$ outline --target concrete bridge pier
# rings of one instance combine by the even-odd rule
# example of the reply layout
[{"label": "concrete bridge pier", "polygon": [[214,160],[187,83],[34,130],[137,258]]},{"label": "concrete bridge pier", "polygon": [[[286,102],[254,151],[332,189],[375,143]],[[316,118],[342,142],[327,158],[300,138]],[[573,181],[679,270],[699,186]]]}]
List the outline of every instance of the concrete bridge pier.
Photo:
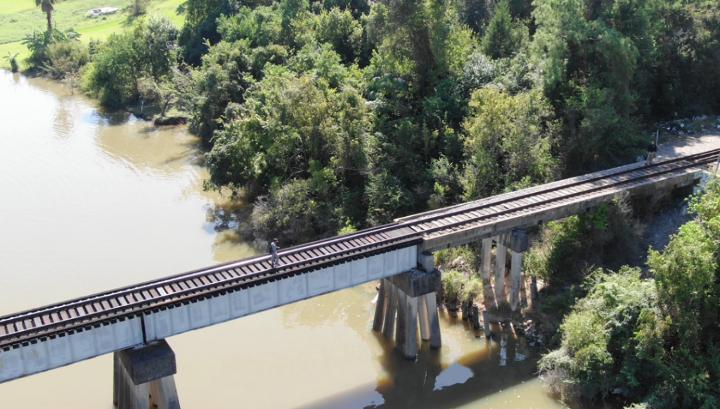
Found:
[{"label": "concrete bridge pier", "polygon": [[405,358],[415,359],[418,351],[418,330],[423,341],[429,341],[431,348],[439,348],[441,344],[441,338],[436,297],[436,290],[440,283],[440,273],[434,267],[432,254],[421,254],[418,259],[424,269],[414,269],[382,280],[380,286],[373,324],[373,330],[382,332],[385,337],[389,339],[395,338],[396,344]]},{"label": "concrete bridge pier", "polygon": [[480,268],[483,286],[483,299],[485,310],[492,308],[497,308],[496,301],[492,289],[491,278],[492,270],[492,254],[493,238],[484,238],[482,241],[482,256]]},{"label": "concrete bridge pier", "polygon": [[512,231],[507,237],[506,243],[510,253],[511,258],[509,302],[512,311],[515,312],[519,310],[521,301],[520,292],[521,287],[523,262],[523,253],[528,250],[529,244],[528,236],[525,230],[518,229]]},{"label": "concrete bridge pier", "polygon": [[494,285],[496,306],[499,307],[507,302],[505,290],[505,279],[507,256],[505,237],[503,234],[495,238],[496,245],[495,254],[495,280]]},{"label": "concrete bridge pier", "polygon": [[164,339],[141,347],[124,350],[114,353],[114,379],[113,402],[116,409],[181,409],[173,376],[176,372],[176,364],[174,352]]}]

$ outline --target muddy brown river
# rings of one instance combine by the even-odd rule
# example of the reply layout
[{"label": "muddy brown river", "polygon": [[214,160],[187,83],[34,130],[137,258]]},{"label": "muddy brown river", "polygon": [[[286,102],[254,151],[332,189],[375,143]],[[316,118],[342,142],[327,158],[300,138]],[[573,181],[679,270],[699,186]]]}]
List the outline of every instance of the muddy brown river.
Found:
[{"label": "muddy brown river", "polygon": [[[199,164],[198,140],[181,127],[158,129],[125,113],[103,113],[91,100],[73,93],[59,83],[0,72],[0,311],[3,315],[91,293],[252,255],[256,250],[236,238],[232,230],[210,216],[222,197],[201,189],[208,172]],[[437,408],[556,409],[564,407],[549,396],[534,373],[537,353],[511,336],[502,354],[500,344],[477,337],[462,324],[442,313],[443,347],[438,351],[423,350],[415,363],[401,359],[389,344],[370,330],[375,292],[373,285],[365,285],[271,310],[169,339],[178,360],[177,387],[183,408]],[[112,408],[112,361],[109,355],[0,385],[0,408]]]}]

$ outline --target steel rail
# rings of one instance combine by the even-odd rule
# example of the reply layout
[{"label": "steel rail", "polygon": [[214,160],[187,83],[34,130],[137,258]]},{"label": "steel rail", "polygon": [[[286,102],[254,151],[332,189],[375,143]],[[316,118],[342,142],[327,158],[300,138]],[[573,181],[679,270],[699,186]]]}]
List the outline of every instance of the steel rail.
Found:
[{"label": "steel rail", "polygon": [[446,230],[450,230],[464,225],[475,224],[487,219],[492,219],[534,208],[542,207],[552,203],[561,202],[573,198],[578,198],[605,190],[632,183],[645,180],[662,175],[679,171],[695,167],[714,162],[717,158],[712,157],[707,159],[703,159],[698,162],[694,162],[681,166],[654,172],[648,175],[644,175],[629,179],[624,180],[609,184],[595,187],[561,197],[555,197],[512,208],[505,209],[465,221],[453,222],[446,225],[428,228],[423,230],[423,234],[427,235]]},{"label": "steel rail", "polygon": [[[294,276],[317,265],[326,266],[328,261],[302,261],[291,264],[292,271],[274,274],[264,271],[219,282],[206,284],[131,304],[112,307],[102,311],[80,316],[43,326],[26,329],[9,334],[0,338],[0,349],[6,349],[10,346],[30,342],[22,336],[30,335],[34,338],[52,336],[47,330],[52,328],[57,330],[51,332],[66,332],[72,324],[81,324],[74,328],[84,328],[98,325],[103,322],[125,319],[148,312],[167,308],[172,305],[186,304],[194,300],[198,300],[213,297],[223,292],[230,292],[251,287],[267,282]],[[368,245],[354,249],[350,255],[341,258],[338,262],[356,256],[376,253],[380,253],[394,247],[407,247],[421,242],[421,238],[415,237],[377,245]],[[113,314],[122,314],[122,316],[110,316]],[[40,335],[38,333],[46,331]]]},{"label": "steel rail", "polygon": [[[421,236],[458,227],[536,207],[620,185],[712,162],[720,153],[719,149],[661,161],[651,165],[629,168],[610,172],[604,171],[593,177],[574,179],[570,183],[556,182],[545,188],[531,188],[523,190],[521,194],[511,195],[495,201],[485,199],[450,207],[451,211],[437,213],[429,217],[413,218],[361,231],[350,235],[320,240],[292,247],[279,253],[288,260],[299,259],[284,265],[274,273],[269,265],[269,256],[265,255],[197,270],[73,300],[0,318],[5,334],[0,337],[0,349],[8,341],[13,344],[26,341],[19,339],[26,335],[36,334],[50,328],[62,327],[59,332],[69,331],[67,327],[73,323],[83,323],[79,327],[92,326],[91,320],[96,319],[103,321],[122,319],[122,317],[109,317],[112,313],[123,312],[127,315],[133,315],[144,309],[158,308],[158,303],[170,300],[171,304],[181,302],[176,299],[180,296],[203,297],[202,291],[228,291],[216,289],[239,285],[241,289],[259,280],[271,281],[300,273],[305,265],[332,264],[332,259],[349,259],[354,254],[375,248],[385,248],[403,240],[419,241]],[[566,190],[573,187],[591,184],[597,181],[606,181],[606,184],[558,196],[553,196],[537,202],[494,211],[489,208],[531,197]],[[252,273],[233,274],[229,271],[259,264],[268,266]],[[402,230],[443,220],[452,221],[414,231],[399,233]],[[478,211],[490,209],[490,213],[454,221],[460,215]],[[93,313],[69,314],[69,309],[92,307]],[[159,288],[177,283],[180,291],[160,292]],[[329,248],[330,252],[316,251],[320,256],[311,254],[306,258],[300,257],[303,252],[310,253],[321,248]],[[619,181],[611,181],[615,176],[641,173]],[[116,299],[131,296],[136,301],[121,303]],[[214,274],[231,278],[213,280],[209,277]],[[339,245],[353,241],[360,242],[347,247]],[[63,310],[70,319],[63,319],[60,314]],[[100,303],[101,310],[96,312],[95,303]],[[53,312],[61,319],[53,322]],[[197,279],[201,284],[187,285]],[[378,235],[376,242],[367,238]],[[43,317],[48,317],[49,324],[43,323]],[[143,296],[142,291],[150,293],[149,298]],[[102,306],[103,300],[109,304],[110,308]],[[151,290],[158,292],[159,296],[151,295]],[[16,331],[9,331],[9,325],[13,325]],[[683,162],[682,166],[668,166]],[[34,321],[40,317],[40,326]],[[183,289],[179,283],[184,283],[187,288]],[[647,173],[657,167],[659,171]],[[111,305],[114,298],[118,306]],[[28,320],[31,325],[25,325]]]},{"label": "steel rail", "polygon": [[570,178],[551,183],[496,196],[495,200],[491,197],[447,207],[438,211],[431,211],[398,219],[401,224],[413,224],[440,219],[477,210],[483,208],[500,205],[535,196],[541,195],[586,184],[609,179],[616,176],[660,167],[683,161],[701,159],[707,157],[717,157],[720,153],[720,149],[715,149],[696,154],[663,160],[647,165],[630,168],[623,167],[619,170],[612,169],[594,173],[585,178]]}]

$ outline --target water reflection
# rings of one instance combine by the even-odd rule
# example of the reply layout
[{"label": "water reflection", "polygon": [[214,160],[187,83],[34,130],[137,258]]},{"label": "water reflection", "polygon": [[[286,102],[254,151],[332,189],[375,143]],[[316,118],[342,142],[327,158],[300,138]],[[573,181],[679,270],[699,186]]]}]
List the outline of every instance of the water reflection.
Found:
[{"label": "water reflection", "polygon": [[[380,369],[375,383],[366,383],[343,389],[305,404],[292,406],[302,408],[452,408],[498,395],[503,395],[505,391],[525,382],[535,379],[535,363],[538,353],[530,349],[523,338],[515,336],[511,327],[494,326],[493,330],[497,335],[487,341],[484,337],[476,337],[467,327],[466,323],[441,313],[441,323],[444,345],[440,350],[432,350],[427,343],[422,343],[417,361],[408,361],[398,353],[393,342],[387,340],[381,335],[370,330],[373,305],[367,302],[373,299],[375,290],[374,285],[370,284],[335,294],[321,297],[281,309],[286,328],[302,328],[313,327],[323,330],[333,326],[339,319],[356,332],[357,337],[374,346],[372,352]],[[544,401],[540,408],[560,408],[559,404],[550,399],[538,383],[530,383],[529,400],[522,399],[513,406],[497,406],[504,407],[522,408],[522,402],[529,405]],[[339,297],[350,302],[332,302]]]},{"label": "water reflection", "polygon": [[454,363],[444,370],[436,377],[434,386],[433,387],[433,391],[437,391],[453,385],[465,383],[468,380],[474,375],[472,370],[458,363]]},{"label": "water reflection", "polygon": [[68,137],[73,134],[74,125],[74,121],[72,116],[72,112],[74,109],[75,100],[73,98],[65,97],[60,97],[58,106],[53,119],[53,128],[56,135],[60,137]]},{"label": "water reflection", "polygon": [[425,344],[419,360],[413,363],[402,359],[399,354],[390,352],[385,355],[383,365],[391,377],[378,384],[378,389],[384,398],[385,403],[376,407],[387,408],[452,408],[499,392],[534,377],[535,362],[514,361],[514,357],[518,348],[524,348],[522,338],[513,338],[506,328],[502,334],[507,340],[505,351],[510,359],[510,365],[500,366],[502,348],[493,341],[482,338],[474,340],[474,345],[465,345],[470,352],[463,355],[453,362],[448,362],[442,359],[441,353],[427,349]]}]

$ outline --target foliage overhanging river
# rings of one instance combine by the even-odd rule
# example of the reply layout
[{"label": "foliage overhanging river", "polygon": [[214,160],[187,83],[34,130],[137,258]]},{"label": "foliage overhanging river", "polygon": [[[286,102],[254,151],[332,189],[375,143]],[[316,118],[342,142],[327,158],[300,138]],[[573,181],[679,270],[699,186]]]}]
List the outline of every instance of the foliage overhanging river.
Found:
[{"label": "foliage overhanging river", "polygon": [[[92,102],[55,82],[27,78],[0,70],[0,303],[0,315],[251,255],[255,251],[207,216],[220,198],[201,189],[207,171],[198,164],[198,141],[181,127],[157,129],[126,114],[104,114]],[[179,361],[176,381],[183,408],[361,408],[365,407],[555,409],[564,407],[549,397],[533,373],[537,354],[521,342],[509,342],[506,361],[502,366],[499,344],[476,337],[449,317],[442,316],[443,346],[437,353],[424,349],[416,363],[402,360],[393,348],[370,330],[375,290],[371,284],[294,304],[169,339]],[[111,408],[112,362],[109,355],[0,385],[0,408]]]}]

